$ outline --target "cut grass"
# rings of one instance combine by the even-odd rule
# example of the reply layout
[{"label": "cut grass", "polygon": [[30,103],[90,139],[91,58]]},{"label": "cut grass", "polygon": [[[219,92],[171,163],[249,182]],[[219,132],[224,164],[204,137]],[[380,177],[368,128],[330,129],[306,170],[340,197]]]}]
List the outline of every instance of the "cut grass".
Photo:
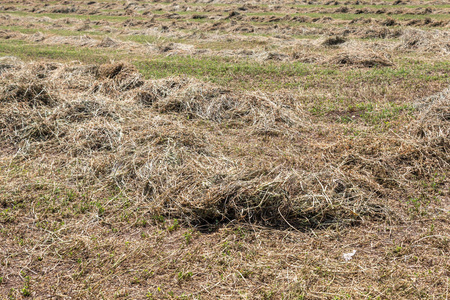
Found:
[{"label": "cut grass", "polygon": [[[324,5],[326,0],[292,9],[293,3],[269,4],[213,3],[171,3],[100,0],[90,4],[76,1],[72,4],[99,13],[95,16],[67,14],[0,13],[1,30],[0,57],[0,280],[0,298],[185,299],[442,299],[448,294],[450,169],[449,148],[449,72],[447,31],[446,27],[406,28],[399,18],[420,3],[412,0],[410,8],[387,1],[377,1],[400,24],[392,30],[373,21],[370,26],[343,21],[344,13],[327,21],[319,11],[338,9],[342,5]],[[262,9],[291,16],[302,10],[330,23],[266,22],[273,14]],[[132,16],[105,17],[101,15],[121,13],[125,7],[159,12],[134,21]],[[189,19],[191,14],[228,16],[232,10],[241,14],[223,21]],[[174,12],[188,19],[162,20],[161,15]],[[259,15],[261,22],[247,23],[246,15]],[[29,3],[48,12],[54,9],[41,3]],[[325,45],[330,38],[344,42],[337,45]],[[344,253],[356,253],[349,262],[344,259]],[[71,35],[72,28],[90,28]],[[433,3],[428,2],[417,7],[427,8]],[[390,16],[380,13],[378,21]],[[58,1],[44,3],[61,6]],[[15,5],[8,0],[2,6]],[[17,10],[30,9],[22,5]]]},{"label": "cut grass", "polygon": [[[238,94],[235,101],[251,104],[247,112],[238,107],[232,121],[208,117],[202,98],[214,99],[230,92],[192,81],[186,90],[176,90],[182,79],[171,78],[164,82],[144,83],[143,87],[161,93],[176,94],[172,100],[182,100],[176,107],[162,98],[146,107],[111,89],[91,90],[100,81],[78,64],[48,69],[42,78],[51,94],[59,95],[56,106],[29,106],[1,101],[2,116],[18,122],[2,131],[2,139],[7,143],[25,133],[32,124],[44,118],[56,127],[52,135],[39,140],[39,130],[17,154],[3,156],[1,162],[1,233],[7,242],[1,245],[5,273],[6,296],[30,295],[36,297],[52,283],[54,293],[82,297],[101,295],[105,297],[198,297],[198,285],[221,298],[227,294],[239,297],[236,287],[245,294],[251,288],[253,296],[285,298],[307,295],[340,295],[376,297],[381,294],[391,297],[424,297],[425,292],[437,295],[444,293],[443,276],[447,260],[446,215],[436,212],[447,195],[448,173],[440,167],[427,168],[427,164],[418,165],[417,155],[429,163],[440,165],[438,157],[447,158],[443,152],[436,155],[418,138],[405,131],[409,124],[417,121],[420,111],[392,103],[385,105],[378,99],[348,107],[346,113],[356,113],[363,121],[342,122],[332,117],[323,118],[305,113],[299,103],[281,95],[263,95],[254,102],[252,94]],[[307,189],[303,204],[311,194],[312,208],[333,201],[331,206],[323,205],[324,215],[307,214],[308,208],[298,209],[311,220],[322,220],[318,229],[291,217],[289,207],[279,206],[276,214],[267,214],[281,197]],[[211,198],[202,205],[211,205],[220,194],[230,200],[215,207],[229,219],[212,218],[207,226],[187,226],[196,217],[215,213],[192,203],[208,194]],[[110,124],[110,129],[124,132],[121,143],[107,148],[111,141],[97,138],[100,124]],[[439,116],[432,113],[422,118],[432,123],[423,130],[429,134],[439,133]],[[260,226],[274,217],[283,222],[290,231]],[[54,82],[59,69],[81,77],[71,81]],[[373,184],[381,195],[370,197],[359,203],[359,199]],[[349,272],[357,275],[358,289],[346,287]],[[358,249],[353,261],[343,263],[342,255],[353,249]],[[444,263],[435,267],[421,262],[431,255]],[[365,219],[358,227],[341,227],[350,220]],[[247,201],[249,206],[227,211],[224,207],[238,205]],[[399,123],[385,131],[379,125],[387,122]],[[255,211],[239,221],[239,213],[246,210]],[[345,181],[327,189],[336,177]],[[63,274],[71,276],[64,284],[58,283]],[[48,150],[53,154],[51,162],[43,159]],[[426,273],[417,273],[410,265],[421,267]],[[281,113],[278,120],[270,121],[272,113]],[[287,268],[295,276],[283,279]],[[345,206],[360,204],[346,213]],[[112,89],[111,79],[101,82]],[[90,90],[84,99],[83,84]],[[7,76],[13,82],[20,83],[19,78]],[[59,87],[70,94],[57,94]],[[179,213],[190,206],[192,213]],[[165,202],[158,210],[155,204],[159,201]],[[412,176],[415,168],[423,172]],[[358,268],[362,259],[366,269]],[[54,268],[50,274],[44,271],[49,267]],[[32,75],[35,66],[27,66]],[[287,111],[296,111],[296,119]],[[293,177],[284,177],[283,169]],[[445,106],[434,104],[434,110]],[[78,87],[66,89],[65,84]],[[152,165],[156,155],[159,163]],[[402,284],[402,288],[389,288]]]}]

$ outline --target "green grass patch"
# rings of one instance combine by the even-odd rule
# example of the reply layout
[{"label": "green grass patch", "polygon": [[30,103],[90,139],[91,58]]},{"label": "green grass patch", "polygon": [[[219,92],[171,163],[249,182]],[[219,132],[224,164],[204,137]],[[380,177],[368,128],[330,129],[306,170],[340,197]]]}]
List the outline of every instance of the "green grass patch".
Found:
[{"label": "green grass patch", "polygon": [[[269,61],[263,63],[248,59],[239,59],[214,56],[210,57],[198,56],[154,56],[150,58],[139,54],[135,54],[132,61],[139,69],[145,77],[154,79],[172,76],[184,75],[215,83],[220,85],[242,89],[254,90],[258,89],[265,90],[290,89],[320,87],[327,89],[343,82],[351,86],[359,83],[370,84],[391,84],[401,82],[408,83],[413,87],[415,83],[436,81],[441,82],[448,82],[450,76],[447,71],[450,67],[450,62],[445,61],[429,63],[411,59],[400,61],[397,66],[389,67],[355,69],[337,68],[333,66],[309,64],[298,62],[275,62]],[[124,50],[91,48],[66,45],[47,45],[12,39],[3,41],[0,45],[0,55],[13,55],[28,60],[48,59],[62,61],[78,60],[87,63],[105,63],[111,60],[118,60],[129,59],[129,54]]]},{"label": "green grass patch", "polygon": [[86,15],[72,14],[50,13],[41,13],[39,14],[21,11],[8,11],[6,12],[0,12],[0,14],[7,14],[19,16],[44,17],[48,17],[52,19],[73,18],[83,20],[100,21],[121,22],[125,21],[129,19],[140,20],[144,20],[149,18],[138,16],[132,16],[134,17],[126,16],[119,16],[97,15]]},{"label": "green grass patch", "polygon": [[103,50],[101,51],[97,49],[84,48],[73,46],[63,45],[47,45],[37,44],[19,40],[3,40],[0,44],[0,56],[6,56],[13,55],[25,60],[34,60],[45,59],[61,61],[67,61],[78,60],[87,63],[106,63],[113,57],[118,58],[122,56],[117,53],[107,52]]}]

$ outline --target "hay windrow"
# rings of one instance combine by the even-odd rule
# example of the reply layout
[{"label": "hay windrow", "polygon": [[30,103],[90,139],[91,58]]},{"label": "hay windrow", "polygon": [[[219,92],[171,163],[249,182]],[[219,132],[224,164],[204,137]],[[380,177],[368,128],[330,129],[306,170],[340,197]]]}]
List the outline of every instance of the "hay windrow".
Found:
[{"label": "hay windrow", "polygon": [[[95,172],[95,176],[108,184],[132,191],[133,197],[142,197],[153,203],[151,213],[180,218],[193,225],[225,223],[235,220],[273,227],[298,228],[357,224],[365,220],[393,218],[392,210],[378,203],[379,197],[409,195],[413,189],[410,179],[431,176],[432,169],[410,167],[426,162],[430,166],[443,167],[441,161],[448,163],[448,96],[442,96],[430,104],[420,124],[421,135],[441,147],[432,151],[426,150],[427,145],[420,142],[422,138],[409,142],[424,150],[418,152],[412,149],[399,156],[394,151],[385,153],[383,158],[376,158],[363,152],[364,146],[343,140],[329,150],[345,157],[338,165],[330,165],[319,160],[312,169],[307,159],[292,163],[300,150],[283,141],[287,139],[294,143],[302,139],[300,132],[309,126],[307,112],[297,106],[295,97],[280,94],[238,93],[183,77],[143,81],[137,87],[127,83],[141,77],[134,66],[123,63],[96,66],[47,66],[48,75],[38,77],[33,85],[22,93],[16,87],[7,84],[2,103],[2,140],[14,143],[29,142],[28,158],[37,153],[33,150],[37,142],[41,150],[64,151],[67,161],[71,156],[96,160],[100,157],[108,157],[106,164]],[[66,77],[60,72],[68,72],[98,87],[108,85],[108,89],[102,88],[92,91],[74,88],[70,94],[60,92],[64,85],[48,84],[49,80]],[[188,125],[196,119],[203,120],[235,129],[218,136],[210,135],[207,130],[196,131]],[[277,142],[285,154],[277,158],[273,149],[267,148],[265,155],[257,144],[269,139]],[[241,134],[258,142],[254,145],[241,143],[233,131],[247,128]],[[309,140],[302,151],[313,153],[321,150]],[[259,153],[263,156],[242,156],[230,149],[242,147],[243,153]],[[45,102],[51,93],[60,95],[58,102]],[[16,81],[12,70],[3,74],[10,81]],[[16,106],[24,101],[42,105]],[[270,156],[272,161],[261,171],[256,166],[267,164]],[[122,104],[113,95],[121,95]],[[22,66],[36,70],[36,65]],[[185,121],[176,121],[182,114]],[[86,180],[94,174],[85,173]],[[353,144],[353,150],[343,150]],[[73,81],[62,81],[71,86]],[[39,86],[47,87],[37,91]]]}]

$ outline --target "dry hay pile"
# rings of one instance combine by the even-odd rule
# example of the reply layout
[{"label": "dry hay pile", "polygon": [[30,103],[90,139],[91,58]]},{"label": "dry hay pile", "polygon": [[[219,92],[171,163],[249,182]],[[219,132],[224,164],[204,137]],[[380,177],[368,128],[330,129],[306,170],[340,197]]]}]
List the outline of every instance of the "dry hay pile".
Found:
[{"label": "dry hay pile", "polygon": [[360,68],[385,67],[394,65],[390,54],[385,50],[389,50],[381,45],[374,44],[370,45],[356,41],[347,41],[340,37],[331,37],[320,43],[321,46],[327,47],[342,48],[341,52],[321,61],[325,64],[329,64],[341,66],[348,66]]},{"label": "dry hay pile", "polygon": [[[417,134],[426,144],[435,149],[441,149],[444,153],[448,153],[450,149],[450,87],[439,93],[421,101],[417,105],[421,112],[419,116],[419,120],[417,121],[416,128]],[[446,155],[440,156],[445,160]],[[450,163],[448,159],[446,163]]]},{"label": "dry hay pile", "polygon": [[143,76],[137,71],[136,67],[132,65],[127,63],[119,62],[120,63],[102,65],[98,68],[97,75],[97,84],[93,84],[93,92],[99,92],[109,95],[115,95],[122,92],[132,89],[136,88],[144,84]]},{"label": "dry hay pile", "polygon": [[370,68],[375,67],[379,67],[392,66],[393,62],[386,57],[380,54],[374,52],[366,51],[361,52],[351,51],[343,52],[336,55],[325,61],[326,63],[344,66],[366,67]]},{"label": "dry hay pile", "polygon": [[115,48],[119,46],[120,44],[121,43],[109,37],[105,37],[107,38],[102,39],[102,41],[97,45],[98,47],[111,48]]},{"label": "dry hay pile", "polygon": [[412,51],[418,51],[440,53],[443,55],[450,55],[450,33],[447,31],[426,31],[418,29],[409,29],[404,31],[403,35],[401,37],[401,43],[396,47],[401,50]]},{"label": "dry hay pile", "polygon": [[326,38],[322,43],[323,46],[334,46],[342,44],[346,42],[347,40],[344,38],[340,36],[331,36],[333,37]]},{"label": "dry hay pile", "polygon": [[[406,197],[415,192],[416,181],[431,176],[435,167],[448,168],[448,98],[439,103],[440,112],[430,106],[427,114],[435,116],[420,124],[424,136],[445,139],[441,148],[430,149],[430,144],[421,137],[404,134],[405,145],[397,139],[375,135],[362,140],[335,140],[327,144],[308,135],[326,129],[325,125],[312,122],[295,97],[290,94],[271,94],[234,92],[190,78],[177,77],[158,80],[144,80],[135,67],[125,62],[98,66],[24,63],[12,59],[0,76],[0,140],[14,160],[35,162],[36,167],[44,165],[61,170],[65,183],[91,190],[118,189],[138,206],[146,210],[149,215],[162,215],[179,218],[196,225],[238,221],[281,227],[327,226],[341,224],[355,224],[368,219],[387,219],[394,214],[384,199]],[[398,147],[403,147],[403,152],[398,153]],[[386,149],[382,154],[376,149]]]}]

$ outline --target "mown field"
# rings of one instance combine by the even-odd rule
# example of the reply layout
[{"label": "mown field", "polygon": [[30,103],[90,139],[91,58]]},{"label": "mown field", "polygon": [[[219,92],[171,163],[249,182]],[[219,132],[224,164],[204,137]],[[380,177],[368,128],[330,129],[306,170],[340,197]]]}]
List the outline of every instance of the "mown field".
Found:
[{"label": "mown field", "polygon": [[[381,0],[239,1],[233,0],[161,2],[96,0],[92,1],[0,1],[0,299],[448,299],[450,295],[450,3],[443,0]],[[355,252],[350,261],[343,254]]]}]

